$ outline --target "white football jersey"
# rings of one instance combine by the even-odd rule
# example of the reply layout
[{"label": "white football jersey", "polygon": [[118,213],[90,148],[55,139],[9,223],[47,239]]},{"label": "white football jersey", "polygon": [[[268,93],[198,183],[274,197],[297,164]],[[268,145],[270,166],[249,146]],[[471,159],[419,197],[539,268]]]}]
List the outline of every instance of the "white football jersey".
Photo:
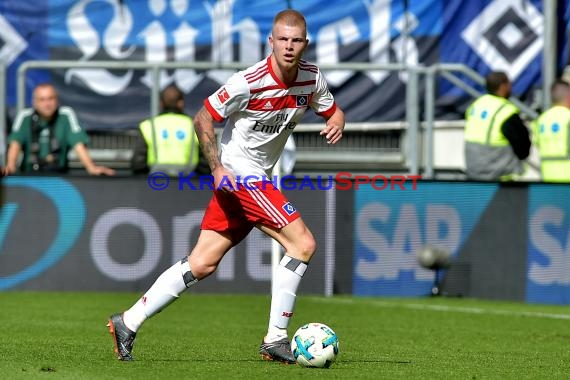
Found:
[{"label": "white football jersey", "polygon": [[288,87],[278,79],[271,67],[271,61],[269,57],[244,70],[236,73],[229,78],[225,85],[205,100],[205,107],[216,121],[220,122],[227,119],[221,138],[221,163],[234,174],[238,183],[253,182],[270,177],[272,168],[280,157],[289,136],[300,121],[307,108],[311,107],[315,113],[326,118],[330,117],[336,110],[334,99],[328,88],[326,82],[317,66],[305,61],[300,62],[296,81]]}]

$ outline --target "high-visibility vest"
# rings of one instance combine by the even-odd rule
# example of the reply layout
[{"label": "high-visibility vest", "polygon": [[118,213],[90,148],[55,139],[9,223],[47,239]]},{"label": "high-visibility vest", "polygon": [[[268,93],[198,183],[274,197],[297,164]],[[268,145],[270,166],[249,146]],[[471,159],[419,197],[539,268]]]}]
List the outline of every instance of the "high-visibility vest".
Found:
[{"label": "high-visibility vest", "polygon": [[[503,149],[511,144],[503,134],[501,128],[505,121],[520,110],[512,103],[508,99],[490,94],[487,94],[480,97],[472,103],[466,112],[466,120],[464,134],[464,138],[466,142],[482,145],[491,148],[502,149],[509,154],[513,153],[509,150]],[[500,180],[506,181],[515,179],[517,175],[513,173],[500,176]]]},{"label": "high-visibility vest", "polygon": [[150,168],[160,166],[168,166],[188,169],[185,171],[193,171],[197,165],[199,160],[199,142],[196,135],[192,119],[188,115],[173,113],[166,113],[158,116],[153,119],[148,119],[142,122],[139,127],[148,146],[147,163]]},{"label": "high-visibility vest", "polygon": [[541,161],[541,172],[543,181],[550,182],[570,182],[570,135],[569,131],[570,125],[570,109],[563,106],[554,106],[540,115],[535,124],[535,139]]},{"label": "high-visibility vest", "polygon": [[493,95],[487,94],[477,99],[466,111],[465,140],[471,142],[489,146],[506,146],[510,144],[502,133],[501,128],[505,121],[514,114],[519,112],[519,109],[507,99]]}]

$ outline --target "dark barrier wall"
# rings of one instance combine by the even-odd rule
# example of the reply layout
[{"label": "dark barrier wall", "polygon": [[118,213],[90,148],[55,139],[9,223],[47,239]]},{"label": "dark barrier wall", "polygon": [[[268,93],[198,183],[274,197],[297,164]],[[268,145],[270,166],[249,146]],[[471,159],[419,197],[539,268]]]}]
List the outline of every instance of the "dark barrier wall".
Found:
[{"label": "dark barrier wall", "polygon": [[[542,303],[570,303],[570,185],[473,183],[467,182],[419,182],[415,191],[409,182],[404,188],[378,190],[369,185],[361,185],[357,190],[343,182],[342,189],[319,190],[309,181],[291,182],[285,192],[315,234],[319,248],[299,292],[307,294],[350,294],[366,296],[419,296],[429,294],[434,281],[434,272],[423,268],[417,262],[417,254],[426,244],[449,250],[452,266],[442,274],[442,289],[445,294]],[[70,290],[145,291],[162,271],[189,251],[196,239],[203,213],[211,194],[210,190],[192,190],[186,183],[181,191],[179,181],[171,181],[163,191],[152,190],[145,178],[97,178],[9,177],[3,181],[3,205],[0,215],[0,290]],[[217,272],[193,288],[194,292],[237,292],[260,293],[269,291],[271,274],[271,240],[255,229],[247,239],[224,258]]]},{"label": "dark barrier wall", "polygon": [[[9,177],[3,181],[4,199],[0,222],[0,289],[61,290],[111,290],[140,291],[148,288],[162,271],[189,252],[197,237],[202,216],[212,192],[207,188],[194,182],[194,188],[206,190],[191,190],[188,185],[179,191],[179,181],[171,181],[166,190],[158,191],[150,188],[145,178],[136,179],[29,177]],[[224,292],[267,292],[270,287],[271,269],[271,240],[255,229],[250,236],[224,258],[217,272],[205,281],[194,287],[195,291]],[[319,252],[312,262],[302,289],[306,293],[324,294],[326,285],[332,289],[335,254],[334,240],[326,238],[326,230],[335,231],[335,216],[334,203],[327,209],[327,197],[334,197],[334,191],[315,191],[307,190],[286,191],[289,199],[301,212],[306,222],[313,232],[319,246]]]}]

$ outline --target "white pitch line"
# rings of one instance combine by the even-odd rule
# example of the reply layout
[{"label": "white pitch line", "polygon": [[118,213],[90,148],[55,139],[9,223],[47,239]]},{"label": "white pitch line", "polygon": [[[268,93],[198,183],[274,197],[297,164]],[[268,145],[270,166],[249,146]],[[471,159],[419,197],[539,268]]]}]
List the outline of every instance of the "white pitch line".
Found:
[{"label": "white pitch line", "polygon": [[[453,312],[471,314],[477,314],[500,315],[509,316],[530,317],[551,319],[570,320],[570,314],[562,314],[526,311],[493,310],[475,307],[461,307],[442,305],[432,305],[417,303],[393,303],[382,301],[363,301],[374,306],[394,308],[404,308],[414,310],[423,310],[445,312]],[[357,303],[353,300],[347,299],[308,297],[312,300],[325,303],[352,304]]]}]

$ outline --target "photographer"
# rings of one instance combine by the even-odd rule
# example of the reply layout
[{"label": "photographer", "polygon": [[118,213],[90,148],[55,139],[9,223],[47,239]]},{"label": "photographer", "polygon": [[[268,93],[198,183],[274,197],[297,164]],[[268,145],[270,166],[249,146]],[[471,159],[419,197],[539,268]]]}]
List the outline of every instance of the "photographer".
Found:
[{"label": "photographer", "polygon": [[19,168],[21,173],[66,173],[69,169],[68,154],[70,149],[74,149],[85,169],[91,175],[115,175],[115,170],[102,166],[96,165],[92,160],[87,149],[88,137],[80,125],[76,115],[72,108],[59,105],[58,95],[52,84],[42,83],[35,88],[33,94],[33,108],[25,109],[18,113],[13,124],[11,133],[8,139],[8,146],[7,162],[5,170],[6,174],[12,174],[17,172],[19,154],[23,151],[23,158]]}]

